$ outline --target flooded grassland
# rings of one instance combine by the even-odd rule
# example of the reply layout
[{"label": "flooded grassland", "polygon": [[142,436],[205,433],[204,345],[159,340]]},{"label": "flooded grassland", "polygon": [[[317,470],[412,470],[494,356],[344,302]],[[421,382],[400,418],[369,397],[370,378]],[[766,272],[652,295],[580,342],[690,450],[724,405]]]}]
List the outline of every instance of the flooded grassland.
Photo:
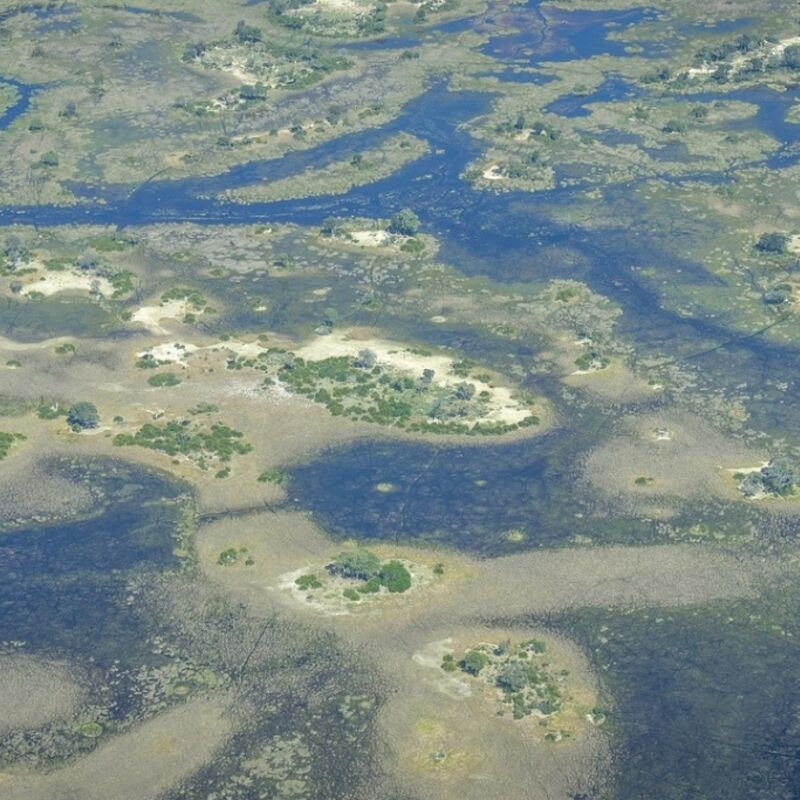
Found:
[{"label": "flooded grassland", "polygon": [[272,0],[239,4],[142,0],[135,5],[29,3],[0,13],[0,549],[0,795],[13,798],[108,797],[162,800],[513,798],[604,800],[789,797],[797,783],[796,536],[799,480],[797,322],[800,209],[796,190],[800,30],[788,7],[773,3],[551,2]]}]

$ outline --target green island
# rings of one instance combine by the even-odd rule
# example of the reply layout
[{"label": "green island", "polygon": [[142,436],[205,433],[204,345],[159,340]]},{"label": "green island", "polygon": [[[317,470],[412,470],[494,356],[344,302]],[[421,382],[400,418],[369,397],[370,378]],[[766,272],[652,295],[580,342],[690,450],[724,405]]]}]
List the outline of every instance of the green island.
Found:
[{"label": "green island", "polygon": [[363,186],[389,176],[408,164],[420,158],[431,149],[425,141],[407,134],[400,133],[389,138],[379,146],[354,153],[346,160],[336,161],[323,168],[308,168],[298,175],[273,181],[243,186],[234,190],[226,190],[219,198],[240,203],[265,202],[321,195],[344,195],[356,186]]},{"label": "green island", "polygon": [[777,800],[798,795],[800,599],[800,13],[790,0],[241,0],[20,0],[0,4],[0,791],[3,800],[353,800],[718,800]]},{"label": "green island", "polygon": [[[335,356],[313,360],[290,356],[275,374],[276,379],[294,391],[324,405],[333,415],[343,415],[357,420],[396,427],[415,432],[450,434],[495,435],[539,424],[539,418],[528,410],[525,400],[517,401],[504,389],[498,391],[490,376],[485,374],[469,380],[473,372],[466,363],[450,363],[425,352],[399,351],[400,355],[408,354],[400,366],[391,357],[399,352],[386,351],[386,360],[381,363],[373,350],[365,347],[354,356]],[[415,375],[412,365],[417,359],[422,367]],[[444,375],[437,379],[437,370],[425,364],[435,364]]]},{"label": "green island", "polygon": [[496,645],[480,645],[465,652],[460,659],[450,652],[443,657],[441,668],[446,672],[458,671],[500,690],[503,704],[509,706],[514,719],[521,719],[532,714],[544,718],[557,713],[562,709],[564,701],[562,686],[569,673],[564,670],[555,675],[548,671],[547,645],[543,642],[536,639],[513,645],[508,640]]},{"label": "green island", "polygon": [[444,565],[438,562],[433,568],[406,557],[384,558],[369,549],[355,548],[343,551],[318,569],[293,571],[282,577],[279,585],[305,604],[323,613],[332,614],[346,613],[355,606],[380,607],[392,596],[396,597],[441,580],[446,571]]},{"label": "green island", "polygon": [[251,452],[252,446],[244,440],[242,433],[222,423],[214,423],[207,427],[196,426],[190,419],[170,421],[160,425],[152,423],[145,424],[133,433],[119,433],[114,436],[112,442],[115,447],[137,446],[162,452],[174,458],[182,456],[204,470],[208,469],[210,463],[227,462],[235,455],[243,455]]}]

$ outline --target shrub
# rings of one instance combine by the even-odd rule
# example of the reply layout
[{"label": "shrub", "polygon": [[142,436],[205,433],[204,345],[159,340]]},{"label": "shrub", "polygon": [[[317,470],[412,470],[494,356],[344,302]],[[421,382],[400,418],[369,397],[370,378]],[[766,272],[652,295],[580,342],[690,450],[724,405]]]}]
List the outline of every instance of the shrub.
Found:
[{"label": "shrub", "polygon": [[523,662],[513,661],[504,665],[499,674],[496,680],[497,686],[509,692],[518,692],[524,689],[529,683],[528,668]]},{"label": "shrub", "polygon": [[469,650],[465,655],[458,663],[459,668],[463,671],[476,677],[489,662],[488,656],[483,652],[476,650]]},{"label": "shrub", "polygon": [[391,216],[389,227],[391,232],[409,236],[415,235],[419,229],[420,223],[419,217],[409,208],[405,208]]},{"label": "shrub", "polygon": [[774,232],[772,233],[766,233],[761,235],[756,243],[755,248],[761,252],[779,254],[784,254],[788,251],[789,237],[784,234]]},{"label": "shrub", "polygon": [[359,549],[339,554],[326,568],[330,574],[352,579],[367,581],[377,576],[381,569],[379,557],[367,550]]},{"label": "shrub", "polygon": [[401,593],[407,591],[411,586],[411,576],[407,569],[400,561],[392,560],[381,567],[378,577],[381,583],[392,593]]},{"label": "shrub", "polygon": [[149,377],[147,382],[150,386],[157,387],[170,387],[178,385],[181,383],[181,379],[173,373],[159,373]]},{"label": "shrub", "polygon": [[73,431],[78,431],[88,429],[96,428],[99,422],[99,414],[95,405],[87,401],[81,401],[70,407],[67,413],[67,422]]},{"label": "shrub", "polygon": [[312,574],[307,574],[299,577],[295,580],[295,584],[302,590],[321,588],[322,584],[316,575]]}]

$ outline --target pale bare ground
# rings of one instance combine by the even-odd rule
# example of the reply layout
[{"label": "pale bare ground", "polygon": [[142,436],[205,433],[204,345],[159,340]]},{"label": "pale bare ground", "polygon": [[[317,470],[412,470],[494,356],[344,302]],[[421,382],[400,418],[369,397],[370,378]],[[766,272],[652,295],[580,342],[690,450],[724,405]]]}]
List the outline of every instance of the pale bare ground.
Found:
[{"label": "pale bare ground", "polygon": [[147,800],[154,799],[205,764],[225,741],[231,730],[231,724],[225,713],[224,697],[212,699],[198,699],[166,712],[110,740],[82,759],[46,775],[31,775],[21,772],[7,773],[0,778],[0,795],[6,800],[73,800]]},{"label": "pale bare ground", "polygon": [[424,369],[431,369],[434,373],[433,383],[440,386],[453,386],[466,380],[474,385],[477,393],[484,391],[489,393],[489,411],[478,420],[516,424],[530,416],[531,410],[513,396],[512,392],[508,387],[491,384],[473,377],[463,378],[453,372],[454,358],[446,355],[414,353],[407,345],[371,336],[360,330],[350,330],[315,339],[297,351],[297,355],[309,360],[322,360],[329,357],[346,356],[354,357],[363,349],[371,350],[377,356],[377,362],[416,377],[421,376]]},{"label": "pale bare ground", "polygon": [[[399,777],[423,798],[485,798],[487,793],[512,800],[585,791],[589,777],[596,778],[607,757],[607,741],[602,730],[587,726],[570,739],[556,745],[538,741],[535,732],[497,716],[485,703],[468,692],[447,691],[439,672],[420,662],[419,653],[438,641],[455,638],[466,643],[493,640],[506,634],[477,620],[510,619],[573,608],[671,606],[753,595],[761,570],[760,564],[704,548],[685,545],[585,548],[532,552],[482,562],[445,549],[376,546],[382,557],[412,558],[424,564],[444,563],[444,579],[398,597],[384,607],[368,606],[343,615],[326,615],[280,585],[288,570],[320,570],[344,545],[330,540],[308,514],[297,512],[263,512],[203,525],[197,538],[199,560],[207,576],[257,616],[278,609],[307,623],[334,631],[361,652],[373,653],[393,690],[382,714],[382,725],[393,752],[391,761]],[[580,651],[565,638],[559,642],[589,704],[596,683]],[[256,563],[251,566],[222,567],[216,561],[222,549],[245,546]],[[535,627],[517,623],[516,637],[538,635]],[[432,756],[440,751],[448,753],[443,762]]]},{"label": "pale bare ground", "polygon": [[169,331],[161,324],[165,320],[176,321],[182,319],[188,311],[188,304],[186,300],[177,299],[165,302],[142,306],[133,313],[131,320],[141,325],[150,332],[157,334],[165,334]]},{"label": "pale bare ground", "polygon": [[[697,415],[677,412],[663,412],[654,414],[632,415],[624,419],[619,433],[594,449],[584,461],[584,475],[588,482],[609,494],[626,496],[630,499],[648,502],[660,496],[678,496],[684,498],[723,496],[735,499],[738,495],[729,469],[742,465],[762,464],[770,454],[749,449],[741,442],[723,434]],[[647,486],[635,485],[636,477],[654,478]],[[669,437],[659,436],[659,430],[667,432]]]},{"label": "pale bare ground", "polygon": [[33,279],[22,288],[21,294],[26,295],[32,292],[38,292],[44,295],[49,296],[63,292],[76,292],[88,294],[94,287],[100,295],[108,297],[115,291],[112,285],[108,279],[91,274],[75,271],[63,272],[49,273],[41,277]]},{"label": "pale bare ground", "polygon": [[67,663],[45,660],[21,653],[0,655],[0,733],[36,728],[44,724],[66,720],[73,716],[79,707],[84,695],[83,687],[75,678],[73,671]]}]

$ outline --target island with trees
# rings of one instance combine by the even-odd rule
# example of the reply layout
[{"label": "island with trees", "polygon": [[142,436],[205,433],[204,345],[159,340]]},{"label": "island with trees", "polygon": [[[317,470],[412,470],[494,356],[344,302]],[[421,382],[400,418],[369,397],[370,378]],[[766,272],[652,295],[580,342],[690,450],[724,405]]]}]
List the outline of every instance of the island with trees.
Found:
[{"label": "island with trees", "polygon": [[316,567],[304,567],[281,577],[280,587],[288,591],[296,599],[322,613],[337,615],[348,613],[354,609],[383,607],[391,598],[400,598],[420,588],[441,580],[445,574],[445,564],[438,562],[432,566],[398,555],[394,557],[381,555],[385,548],[368,549],[360,547],[354,547],[343,550],[327,563]]},{"label": "island with trees", "polygon": [[565,741],[581,734],[589,724],[596,726],[604,724],[609,712],[595,703],[590,704],[592,696],[567,666],[556,647],[541,637],[518,641],[504,639],[498,642],[480,642],[468,647],[450,646],[450,639],[441,659],[440,670],[446,675],[465,681],[475,690],[493,701],[496,715],[518,721],[526,720],[534,724],[532,729],[540,740],[550,743]]}]

